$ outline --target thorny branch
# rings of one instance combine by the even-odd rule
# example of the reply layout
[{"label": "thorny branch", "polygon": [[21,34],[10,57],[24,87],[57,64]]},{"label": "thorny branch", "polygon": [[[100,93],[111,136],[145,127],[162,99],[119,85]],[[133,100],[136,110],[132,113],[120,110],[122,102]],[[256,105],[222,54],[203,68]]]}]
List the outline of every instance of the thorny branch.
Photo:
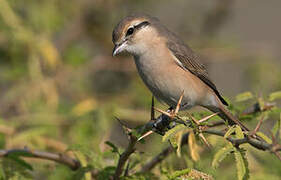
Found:
[{"label": "thorny branch", "polygon": [[[235,146],[238,147],[239,145],[247,143],[256,148],[260,150],[268,151],[271,152],[276,155],[276,156],[281,162],[281,156],[279,152],[280,150],[281,152],[281,145],[278,144],[273,134],[272,135],[272,144],[270,144],[260,139],[254,138],[254,136],[260,128],[264,117],[262,117],[253,131],[244,134],[245,138],[241,139],[237,139],[229,137],[226,139],[230,142]],[[150,171],[159,163],[163,161],[166,157],[173,152],[173,147],[169,146],[163,150],[151,160],[143,166],[140,172],[146,172]],[[225,125],[225,121],[217,121],[217,122],[206,124],[208,125],[201,126],[201,133],[215,135],[224,137],[225,133],[226,132],[215,130],[211,130],[208,128],[216,127],[221,125]],[[258,108],[256,108],[257,105],[255,104],[251,107],[242,113],[244,114],[253,114],[259,112],[266,111],[271,109],[275,106],[274,105],[273,103],[267,103],[264,109]],[[209,118],[206,117],[198,121],[194,118],[191,116],[192,121],[194,121],[194,123],[198,125],[202,122]],[[186,141],[182,141],[181,146],[187,144],[187,139]],[[187,133],[182,136],[187,137],[189,133]]]},{"label": "thorny branch", "polygon": [[[50,160],[59,163],[63,164],[74,170],[81,168],[79,160],[75,159],[63,154],[58,153],[54,153],[32,150],[25,148],[24,149],[20,149],[0,150],[0,157],[6,157],[14,153],[22,153],[22,156],[29,158],[34,158]],[[268,151],[276,155],[281,162],[281,157],[279,152],[281,151],[281,145],[277,143],[277,140],[272,133],[272,144],[268,143],[260,139],[254,138],[254,136],[260,128],[263,120],[263,118],[261,118],[254,130],[250,132],[244,132],[244,138],[238,139],[231,137],[225,139],[237,147],[242,144],[248,143],[255,148],[261,150]],[[135,153],[135,146],[138,142],[138,138],[133,134],[131,129],[129,128],[122,122],[117,118],[120,123],[128,136],[129,142],[124,152],[120,155],[118,163],[115,172],[114,176],[111,178],[118,180],[124,171],[124,168],[131,154]],[[192,116],[192,120],[196,125],[198,129],[194,128],[194,131],[199,130],[201,134],[207,134],[219,136],[224,137],[226,131],[222,131],[211,129],[211,128],[219,126],[224,125],[224,121],[219,121],[207,124],[201,125],[201,123],[205,122],[209,118],[213,116],[212,115],[199,120],[194,119]],[[169,146],[163,150],[158,155],[153,158],[141,168],[140,172],[146,172],[151,171],[154,167],[165,159],[169,155],[174,151],[173,147]],[[151,115],[151,120],[142,127],[149,131],[153,127],[152,124],[161,118],[163,118],[163,114],[156,118],[154,116],[154,112],[152,112]],[[182,139],[181,146],[188,144],[188,137],[189,133],[184,134]],[[96,177],[100,173],[96,170],[91,170],[92,177]],[[178,112],[172,112],[172,116],[176,118],[180,118],[176,113]],[[170,122],[174,122],[174,120],[170,118]],[[166,113],[164,116],[171,115]],[[128,175],[128,169],[126,174]],[[153,103],[152,107],[155,105]],[[154,111],[155,108],[152,108]],[[255,113],[256,111],[252,112]]]},{"label": "thorny branch", "polygon": [[[273,153],[277,156],[280,161],[281,159],[281,155],[280,157],[279,151],[281,151],[281,145],[277,144],[278,143],[269,144],[263,141],[258,140],[253,138],[249,136],[244,137],[246,138],[241,139],[237,139],[229,137],[226,139],[230,142],[236,147],[242,144],[243,144],[247,143],[256,148],[262,150],[267,150]],[[175,151],[174,150],[172,146],[168,146],[157,155],[144,165],[140,171],[141,172],[147,172],[152,170],[156,165],[160,163],[170,154]],[[207,134],[215,135],[219,136],[224,137],[225,133],[225,132],[220,131],[216,130],[212,130],[208,129],[209,130],[203,130],[202,133]],[[188,144],[187,138],[189,133],[187,133],[183,135],[184,137],[181,146]],[[208,127],[213,127],[218,126],[223,124],[219,122],[215,124],[214,122],[215,126],[210,126]]]}]

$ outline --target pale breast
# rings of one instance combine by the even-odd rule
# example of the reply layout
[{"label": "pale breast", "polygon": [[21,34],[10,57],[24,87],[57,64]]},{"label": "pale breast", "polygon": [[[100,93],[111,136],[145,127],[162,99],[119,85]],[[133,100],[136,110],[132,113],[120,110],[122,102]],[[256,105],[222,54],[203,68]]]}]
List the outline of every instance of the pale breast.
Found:
[{"label": "pale breast", "polygon": [[207,88],[204,86],[198,88],[198,83],[196,77],[191,73],[186,71],[181,68],[171,59],[163,59],[169,56],[160,56],[153,58],[149,55],[147,56],[135,57],[135,62],[139,73],[142,79],[146,85],[153,94],[157,99],[166,103],[170,106],[175,107],[180,96],[184,91],[184,96],[182,101],[183,109],[189,109],[195,105],[199,105],[199,102],[203,95],[206,94]]}]

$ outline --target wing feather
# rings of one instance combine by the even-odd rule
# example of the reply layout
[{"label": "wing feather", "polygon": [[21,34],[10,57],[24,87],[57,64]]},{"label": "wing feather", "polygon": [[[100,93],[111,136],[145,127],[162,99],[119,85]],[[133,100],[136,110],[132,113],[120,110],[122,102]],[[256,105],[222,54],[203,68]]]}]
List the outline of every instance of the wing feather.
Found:
[{"label": "wing feather", "polygon": [[218,91],[216,87],[209,77],[206,69],[204,65],[200,63],[200,59],[198,55],[197,55],[186,45],[178,39],[175,35],[170,35],[170,39],[172,37],[167,43],[168,49],[172,52],[179,62],[178,63],[181,67],[195,75],[212,89],[219,98],[224,105],[228,105],[228,104],[223,98]]}]

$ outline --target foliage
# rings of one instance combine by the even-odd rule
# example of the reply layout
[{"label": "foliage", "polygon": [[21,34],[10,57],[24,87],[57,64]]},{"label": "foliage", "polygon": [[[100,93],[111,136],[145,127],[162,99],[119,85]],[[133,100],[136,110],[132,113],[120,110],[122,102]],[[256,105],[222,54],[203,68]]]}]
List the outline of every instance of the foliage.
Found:
[{"label": "foliage", "polygon": [[216,153],[212,162],[212,166],[215,168],[218,168],[220,162],[226,158],[226,156],[233,152],[235,150],[233,146],[231,145],[227,145],[227,146],[222,148]]},{"label": "foliage", "polygon": [[237,173],[238,180],[240,180],[249,179],[249,175],[248,162],[246,156],[245,158],[245,153],[243,149],[236,149],[234,152],[235,159],[236,163]]},{"label": "foliage", "polygon": [[[151,95],[141,82],[134,68],[133,62],[129,60],[112,60],[111,55],[111,32],[115,23],[122,17],[130,12],[149,10],[154,10],[160,6],[157,1],[126,1],[126,7],[122,1],[90,1],[32,0],[28,1],[0,0],[0,162],[0,179],[62,179],[110,179],[114,174],[120,157],[126,150],[128,139],[118,122],[114,119],[115,115],[131,127],[140,126],[148,122]],[[204,137],[213,147],[208,149],[202,138],[202,131],[194,121],[191,126],[178,125],[168,131],[161,139],[159,135],[153,135],[147,138],[143,144],[138,143],[134,152],[125,164],[121,179],[212,179],[247,179],[250,173],[251,179],[277,179],[281,176],[279,160],[271,154],[262,152],[243,144],[238,148],[227,142],[227,138],[241,139],[245,137],[239,125],[227,128],[224,138],[204,133]],[[274,142],[269,132],[270,128],[278,143],[281,138],[281,122],[280,93],[281,75],[280,70],[270,53],[255,51],[255,53],[245,52],[240,49],[240,43],[218,38],[215,33],[208,36],[193,32],[207,31],[199,27],[210,20],[203,15],[212,10],[202,2],[197,5],[187,4],[181,7],[190,8],[184,17],[177,19],[190,19],[192,23],[184,25],[178,21],[179,33],[189,34],[195,47],[212,58],[217,59],[216,55],[221,46],[225,47],[221,56],[231,62],[240,60],[244,71],[240,73],[246,77],[244,86],[250,90],[235,96],[235,101],[229,98],[231,112],[235,114],[253,130],[261,117],[265,117],[263,122],[267,128],[261,128],[255,133],[270,144]],[[79,160],[80,164],[79,168],[74,170],[61,163],[34,158],[32,153],[20,152],[12,152],[4,157],[3,153],[5,149],[41,150],[45,152],[56,153]],[[142,172],[141,168],[159,153],[170,145],[174,148],[150,171]],[[194,110],[191,115],[198,120],[211,114],[204,110]],[[201,124],[208,125],[219,120],[218,115]],[[191,118],[185,112],[181,116],[186,122]],[[182,135],[189,133],[188,139],[184,139]],[[254,113],[247,113],[253,109],[257,109]],[[197,16],[198,24],[192,19]],[[164,108],[161,103],[155,105]],[[261,83],[266,88],[260,89]],[[251,62],[250,66],[243,62]],[[189,33],[184,30],[191,29]],[[208,47],[214,47],[213,51]]]}]

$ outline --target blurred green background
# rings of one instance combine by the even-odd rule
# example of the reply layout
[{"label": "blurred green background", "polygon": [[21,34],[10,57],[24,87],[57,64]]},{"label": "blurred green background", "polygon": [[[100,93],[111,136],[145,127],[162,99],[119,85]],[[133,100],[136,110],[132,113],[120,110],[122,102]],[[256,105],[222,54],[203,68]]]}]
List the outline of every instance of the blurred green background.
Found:
[{"label": "blurred green background", "polygon": [[[91,150],[91,162],[97,169],[116,164],[116,156],[107,153],[109,148],[103,143],[108,140],[123,148],[127,141],[120,125],[114,119],[115,115],[133,127],[143,124],[149,120],[151,95],[139,78],[132,58],[128,56],[111,57],[112,48],[111,35],[113,29],[120,19],[129,14],[139,12],[144,12],[157,17],[167,26],[185,40],[193,49],[204,57],[204,62],[208,67],[210,75],[223,95],[233,103],[236,95],[245,91],[250,91],[258,97],[266,96],[267,94],[281,89],[281,35],[280,12],[281,1],[276,0],[268,1],[257,0],[235,1],[215,0],[211,1],[183,0],[168,1],[114,0],[21,0],[0,0],[0,149],[28,147],[34,149],[44,150],[54,152],[63,152],[69,148],[79,148]],[[191,166],[211,174],[218,179],[235,179],[235,166],[231,160],[227,161],[217,171],[209,168],[215,150],[210,152],[202,146],[200,152],[204,152],[199,162],[192,162],[188,154],[180,158],[173,155],[163,163],[168,168],[176,169]],[[253,152],[249,155],[251,179],[280,179],[281,173],[280,162],[269,153],[249,149]],[[36,164],[33,172],[29,172],[34,179],[69,179],[73,172],[66,167],[48,161],[30,160],[31,164]],[[160,135],[154,135],[147,140],[145,145],[138,145],[138,151],[142,152],[142,161],[150,158],[168,144],[162,143]],[[215,144],[215,149],[221,148],[223,142],[218,142],[214,137],[211,142]],[[265,132],[271,129],[270,123],[265,128]],[[136,154],[134,158],[140,161],[140,155]],[[158,107],[166,108],[165,105],[157,104]],[[5,171],[5,165],[3,160],[2,167]],[[11,175],[15,177],[20,175]]]}]

